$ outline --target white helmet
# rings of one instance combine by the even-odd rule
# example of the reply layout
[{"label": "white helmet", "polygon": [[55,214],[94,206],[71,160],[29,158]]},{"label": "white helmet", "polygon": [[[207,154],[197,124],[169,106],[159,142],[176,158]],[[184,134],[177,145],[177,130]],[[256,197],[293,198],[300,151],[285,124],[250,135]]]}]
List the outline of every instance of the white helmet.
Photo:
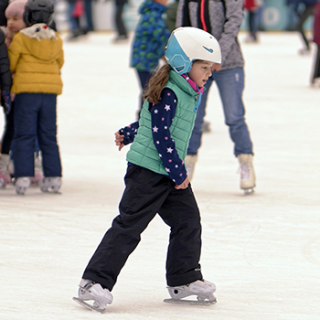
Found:
[{"label": "white helmet", "polygon": [[221,63],[221,53],[218,41],[210,34],[202,29],[191,27],[181,27],[174,30],[171,34],[166,49],[165,56],[170,66],[179,74],[183,74],[188,73],[191,69],[193,61],[198,60],[203,60],[210,61],[214,63]]}]

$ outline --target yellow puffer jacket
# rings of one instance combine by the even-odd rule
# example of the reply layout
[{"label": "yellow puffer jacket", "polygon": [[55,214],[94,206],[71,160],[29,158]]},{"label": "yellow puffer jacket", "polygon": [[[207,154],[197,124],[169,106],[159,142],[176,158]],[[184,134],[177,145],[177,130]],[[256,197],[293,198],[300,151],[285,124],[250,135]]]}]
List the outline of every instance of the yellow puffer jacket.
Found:
[{"label": "yellow puffer jacket", "polygon": [[21,93],[45,93],[58,95],[62,93],[62,80],[60,74],[60,70],[64,63],[64,55],[62,47],[62,40],[58,34],[44,24],[37,24],[30,27],[23,29],[15,35],[9,48],[10,69],[14,77],[11,92],[16,94]]}]

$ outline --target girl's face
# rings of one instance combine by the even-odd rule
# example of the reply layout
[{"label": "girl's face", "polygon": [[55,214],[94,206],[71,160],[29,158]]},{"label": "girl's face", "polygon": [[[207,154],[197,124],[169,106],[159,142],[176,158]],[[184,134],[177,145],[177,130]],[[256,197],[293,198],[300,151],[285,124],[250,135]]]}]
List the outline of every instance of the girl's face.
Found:
[{"label": "girl's face", "polygon": [[211,69],[213,63],[208,61],[195,61],[193,64],[191,69],[188,75],[196,84],[199,88],[204,86],[211,75],[212,74]]},{"label": "girl's face", "polygon": [[7,21],[7,26],[10,31],[15,33],[20,31],[22,29],[26,27],[26,26],[22,18],[17,16],[8,16]]}]

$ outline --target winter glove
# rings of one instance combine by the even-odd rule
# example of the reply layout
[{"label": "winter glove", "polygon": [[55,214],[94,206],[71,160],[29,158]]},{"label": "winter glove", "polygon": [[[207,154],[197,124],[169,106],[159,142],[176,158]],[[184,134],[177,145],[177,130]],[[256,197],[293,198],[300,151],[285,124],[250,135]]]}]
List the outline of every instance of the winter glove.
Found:
[{"label": "winter glove", "polygon": [[8,91],[1,91],[1,95],[3,99],[3,103],[6,111],[7,116],[10,112],[11,108],[11,101],[10,92]]}]

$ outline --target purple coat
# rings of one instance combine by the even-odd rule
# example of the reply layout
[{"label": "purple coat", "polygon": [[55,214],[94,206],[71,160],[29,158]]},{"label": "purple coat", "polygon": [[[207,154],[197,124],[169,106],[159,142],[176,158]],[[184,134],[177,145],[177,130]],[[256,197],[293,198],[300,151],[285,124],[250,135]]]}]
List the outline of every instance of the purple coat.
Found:
[{"label": "purple coat", "polygon": [[320,1],[318,1],[315,8],[314,15],[313,35],[313,40],[319,47],[320,45]]}]

